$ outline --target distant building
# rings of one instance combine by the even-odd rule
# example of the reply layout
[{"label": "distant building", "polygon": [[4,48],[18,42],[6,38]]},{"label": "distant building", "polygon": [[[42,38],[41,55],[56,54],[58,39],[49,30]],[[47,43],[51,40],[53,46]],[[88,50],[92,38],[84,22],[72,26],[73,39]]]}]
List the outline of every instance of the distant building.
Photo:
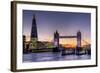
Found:
[{"label": "distant building", "polygon": [[27,36],[23,35],[23,53],[24,53],[28,52],[29,48],[29,44],[29,43],[31,43],[26,41],[26,37]]},{"label": "distant building", "polygon": [[30,36],[31,39],[29,47],[31,49],[37,49],[37,43],[38,39],[37,30],[37,26],[36,22],[35,15],[33,15],[32,23],[31,34],[31,38]]}]

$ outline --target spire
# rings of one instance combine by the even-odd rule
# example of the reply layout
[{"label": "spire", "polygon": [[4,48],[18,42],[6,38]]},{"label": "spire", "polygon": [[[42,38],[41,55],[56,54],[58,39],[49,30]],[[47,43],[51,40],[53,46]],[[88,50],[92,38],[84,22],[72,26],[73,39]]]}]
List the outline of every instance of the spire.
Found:
[{"label": "spire", "polygon": [[36,19],[35,18],[35,14],[33,14],[33,16],[32,20]]},{"label": "spire", "polygon": [[58,30],[56,30],[55,34],[58,35],[59,35]]}]

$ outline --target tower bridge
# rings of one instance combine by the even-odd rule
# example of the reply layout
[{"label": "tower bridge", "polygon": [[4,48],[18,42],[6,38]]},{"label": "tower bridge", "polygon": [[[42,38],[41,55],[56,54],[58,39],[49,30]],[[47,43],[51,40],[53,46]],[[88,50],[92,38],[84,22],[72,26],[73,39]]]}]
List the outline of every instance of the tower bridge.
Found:
[{"label": "tower bridge", "polygon": [[[88,49],[83,49],[82,46],[81,42],[83,41],[83,42],[85,41],[81,39],[83,38],[80,36],[82,36],[80,31],[77,32],[76,35],[70,36],[60,36],[59,32],[56,30],[56,32],[54,34],[54,45],[55,47],[54,52],[61,51],[62,51],[62,54],[87,54],[91,54],[91,49],[90,48]],[[70,51],[67,51],[67,53],[65,53],[65,49],[63,47],[62,49],[60,48],[59,39],[63,39],[61,38],[69,38],[67,39],[71,38],[69,39],[74,38],[76,38],[77,44],[76,49],[66,49],[68,50]],[[86,40],[85,43],[87,43]],[[89,46],[88,45],[88,47],[89,47]],[[68,53],[68,52],[69,52],[70,53]]]},{"label": "tower bridge", "polygon": [[81,32],[79,30],[76,35],[72,36],[60,36],[59,32],[56,30],[56,32],[54,34],[54,46],[59,48],[59,39],[66,38],[71,38],[69,39],[74,38],[78,39],[77,40],[77,48],[80,48],[81,46]]},{"label": "tower bridge", "polygon": [[54,34],[54,46],[57,47],[53,50],[56,51],[64,51],[64,49],[60,49],[59,39],[66,38],[71,38],[69,39],[74,38],[76,38],[77,42],[77,45],[75,50],[71,50],[74,51],[74,53],[77,52],[75,53],[79,53],[79,52],[81,49],[81,38],[82,40],[81,36],[81,32],[79,30],[76,35],[70,36],[60,36],[59,32],[56,30],[56,32]]}]

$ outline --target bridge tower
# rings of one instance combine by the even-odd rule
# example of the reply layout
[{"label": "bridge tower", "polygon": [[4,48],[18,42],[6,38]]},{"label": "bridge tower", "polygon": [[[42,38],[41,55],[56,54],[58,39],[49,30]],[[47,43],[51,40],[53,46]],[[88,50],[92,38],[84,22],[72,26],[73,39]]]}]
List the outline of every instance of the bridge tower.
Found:
[{"label": "bridge tower", "polygon": [[57,30],[56,31],[54,34],[54,45],[55,47],[59,48],[59,34]]},{"label": "bridge tower", "polygon": [[81,32],[79,30],[77,33],[77,47],[80,48],[81,46]]}]

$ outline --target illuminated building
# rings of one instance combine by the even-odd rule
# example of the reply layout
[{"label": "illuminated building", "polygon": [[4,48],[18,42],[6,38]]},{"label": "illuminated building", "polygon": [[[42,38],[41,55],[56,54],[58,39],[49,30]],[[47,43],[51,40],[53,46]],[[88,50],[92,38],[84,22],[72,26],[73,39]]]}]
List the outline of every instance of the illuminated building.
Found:
[{"label": "illuminated building", "polygon": [[36,22],[35,15],[33,15],[32,23],[31,34],[31,38],[30,36],[31,39],[29,48],[32,49],[37,49],[37,42],[38,38],[37,33],[37,27]]}]

